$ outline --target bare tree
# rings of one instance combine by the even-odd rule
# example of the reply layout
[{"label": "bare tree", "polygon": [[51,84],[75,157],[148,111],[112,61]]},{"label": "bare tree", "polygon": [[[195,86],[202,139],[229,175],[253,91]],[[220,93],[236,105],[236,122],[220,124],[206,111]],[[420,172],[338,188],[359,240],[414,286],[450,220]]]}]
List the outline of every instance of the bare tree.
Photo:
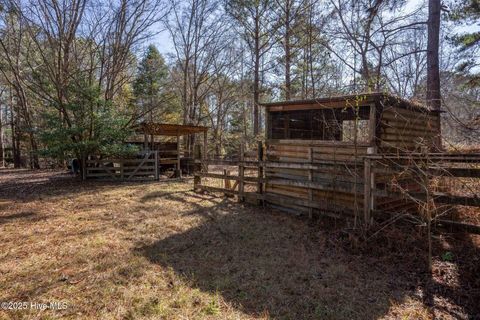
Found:
[{"label": "bare tree", "polygon": [[[299,50],[298,45],[301,40],[300,30],[301,26],[301,15],[305,9],[310,9],[304,5],[308,2],[304,0],[275,0],[277,8],[280,8],[280,12],[278,21],[279,25],[278,31],[280,39],[279,43],[283,53],[281,61],[284,66],[284,88],[283,88],[286,100],[290,100],[292,95],[292,65],[296,59]],[[313,6],[313,3],[308,4]]]},{"label": "bare tree", "polygon": [[97,20],[106,19],[104,24],[100,25],[101,37],[98,42],[100,47],[100,73],[99,82],[104,91],[106,101],[111,100],[125,84],[131,81],[133,77],[133,72],[124,72],[135,65],[135,58],[133,51],[141,44],[155,33],[151,30],[154,26],[158,28],[158,23],[168,14],[169,10],[161,0],[147,0],[135,1],[121,0],[117,6],[111,5],[106,18],[97,17]]},{"label": "bare tree", "polygon": [[[28,40],[25,39],[25,26],[18,14],[16,3],[9,2],[5,12],[2,16],[4,28],[0,40],[0,55],[5,63],[0,67],[0,71],[7,85],[11,87],[14,92],[18,109],[17,110],[23,121],[29,141],[31,154],[30,166],[35,169],[39,168],[38,150],[38,146],[34,131],[34,126],[32,118],[32,112],[29,101],[24,77],[25,69],[25,61],[22,61],[24,47],[28,45]],[[18,137],[11,137],[18,140],[14,143],[16,151],[19,150],[19,141]],[[12,131],[18,133],[19,126],[17,124],[16,130]]]},{"label": "bare tree", "polygon": [[[6,162],[5,155],[6,157],[5,152],[4,133],[4,112],[3,103],[0,102],[0,148],[1,166],[4,167],[5,167]],[[3,96],[3,91],[1,95],[0,93],[0,98],[2,94]]]},{"label": "bare tree", "polygon": [[[426,56],[423,50],[426,46],[426,30],[423,29],[419,30],[408,30],[396,39],[397,44],[388,47],[385,51],[386,60],[393,61],[392,63],[385,65],[384,70],[386,81],[389,89],[399,96],[419,100],[423,94],[422,88],[422,84],[425,78],[426,64]],[[399,59],[393,59],[398,56],[403,57]]]},{"label": "bare tree", "polygon": [[[77,47],[75,42],[78,28],[82,20],[86,4],[86,0],[75,0],[66,2],[31,0],[27,6],[23,7],[19,3],[18,10],[22,13],[22,17],[33,43],[33,47],[39,55],[39,60],[37,61],[33,58],[28,57],[31,68],[34,70],[41,64],[44,77],[50,81],[32,81],[33,85],[42,92],[37,91],[46,99],[51,101],[61,114],[67,126],[72,128],[72,116],[68,111],[66,105],[70,101],[69,92],[70,80],[74,78],[77,71],[74,67],[72,59],[74,53],[72,52]],[[49,84],[53,84],[53,89],[52,91]],[[73,141],[77,139],[77,137],[72,136]]]},{"label": "bare tree", "polygon": [[[165,25],[171,36],[175,51],[175,65],[180,72],[181,78],[177,87],[177,91],[181,97],[181,103],[183,110],[183,124],[198,124],[201,118],[202,106],[209,92],[212,85],[211,77],[214,65],[218,56],[226,47],[225,34],[228,30],[225,20],[218,18],[222,15],[217,1],[207,0],[195,0],[187,4],[175,1],[172,2],[172,16],[165,21]],[[187,144],[187,148],[192,149],[194,142],[193,134]]]},{"label": "bare tree", "polygon": [[240,27],[241,32],[249,50],[252,62],[253,84],[253,111],[254,117],[253,132],[256,137],[259,133],[259,107],[261,88],[261,73],[263,73],[262,64],[263,60],[270,51],[276,42],[275,35],[279,24],[275,22],[275,17],[272,12],[272,0],[248,1],[226,1],[226,11],[233,17]]},{"label": "bare tree", "polygon": [[362,80],[362,89],[379,91],[383,86],[383,68],[391,64],[407,55],[423,51],[423,49],[415,50],[392,56],[386,56],[386,49],[396,44],[396,40],[403,32],[420,28],[426,23],[419,18],[420,9],[404,14],[399,14],[402,4],[394,1],[384,0],[364,0],[360,1],[344,0],[330,0],[331,4],[342,29],[330,29],[330,37],[337,40],[335,45],[327,44],[326,47],[342,62],[352,70],[354,78],[354,86],[356,86],[356,74],[360,75]]},{"label": "bare tree", "polygon": [[240,65],[243,58],[239,49],[234,47],[233,43],[229,48],[222,53],[215,62],[213,72],[213,82],[212,89],[207,99],[207,115],[212,132],[213,140],[215,144],[215,154],[218,158],[222,153],[224,144],[225,134],[229,119],[232,115],[231,111],[235,108],[242,104],[242,99],[241,79],[236,77]]}]

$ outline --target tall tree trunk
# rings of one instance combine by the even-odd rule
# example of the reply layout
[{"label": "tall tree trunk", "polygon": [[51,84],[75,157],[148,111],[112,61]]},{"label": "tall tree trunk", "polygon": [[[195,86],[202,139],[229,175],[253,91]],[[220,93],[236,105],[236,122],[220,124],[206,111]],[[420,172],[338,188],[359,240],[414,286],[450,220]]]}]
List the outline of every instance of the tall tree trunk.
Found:
[{"label": "tall tree trunk", "polygon": [[17,106],[21,113],[23,117],[24,123],[28,131],[28,137],[30,145],[30,153],[29,157],[30,161],[30,169],[40,169],[38,154],[38,147],[33,131],[33,127],[28,103],[26,94],[24,88],[20,85],[20,81],[18,79],[15,87],[15,91],[17,96]]},{"label": "tall tree trunk", "polygon": [[12,154],[14,166],[14,168],[20,168],[21,166],[20,147],[18,134],[19,136],[17,121],[18,118],[16,114],[13,102],[13,96],[11,88],[10,87],[9,94],[10,114],[11,136]]},{"label": "tall tree trunk", "polygon": [[5,154],[3,136],[3,113],[1,105],[0,106],[0,158],[1,156],[0,161],[2,167],[5,167]]},{"label": "tall tree trunk", "polygon": [[[440,17],[441,5],[440,0],[429,0],[428,36],[427,51],[427,93],[426,91],[427,106],[436,111],[440,111],[441,107],[440,82],[439,61],[439,46],[440,24]],[[441,130],[438,137],[434,141],[436,147],[441,148]],[[440,129],[440,114],[438,120],[438,126]]]},{"label": "tall tree trunk", "polygon": [[259,98],[260,94],[259,93],[260,87],[259,82],[260,84],[259,65],[260,61],[258,56],[255,57],[254,74],[254,85],[253,106],[253,113],[254,117],[253,132],[255,136],[258,135],[259,131]]},{"label": "tall tree trunk", "polygon": [[[313,53],[313,43],[314,39],[313,32],[314,32],[313,27],[313,16],[312,7],[311,4],[308,13],[309,17],[308,34],[308,65],[310,74],[311,88],[311,98],[316,98],[315,85],[314,62]],[[308,96],[308,90],[307,92],[307,98]]]},{"label": "tall tree trunk", "polygon": [[260,87],[260,29],[259,18],[258,13],[255,20],[255,41],[254,39],[255,44],[254,61],[254,72],[253,105],[254,120],[253,131],[255,137],[259,134],[259,103],[260,91],[259,93]]},{"label": "tall tree trunk", "polygon": [[22,167],[20,151],[19,134],[17,123],[17,119],[14,115],[13,109],[12,107],[11,120],[11,134],[12,152],[14,167],[15,168],[20,168]]},{"label": "tall tree trunk", "polygon": [[291,35],[290,24],[290,3],[291,2],[287,1],[285,7],[285,37],[284,41],[285,51],[285,98],[287,101],[291,99],[291,48],[290,39]]},{"label": "tall tree trunk", "polygon": [[30,160],[31,158],[30,167],[32,169],[40,169],[39,159],[38,154],[38,145],[34,136],[33,132],[29,132],[29,139],[31,150],[30,149],[31,155]]}]

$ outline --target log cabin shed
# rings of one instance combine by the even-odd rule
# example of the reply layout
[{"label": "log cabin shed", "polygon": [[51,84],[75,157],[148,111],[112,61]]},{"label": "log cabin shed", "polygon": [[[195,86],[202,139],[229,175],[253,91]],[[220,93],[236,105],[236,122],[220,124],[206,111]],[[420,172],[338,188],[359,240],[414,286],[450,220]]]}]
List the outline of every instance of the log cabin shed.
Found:
[{"label": "log cabin shed", "polygon": [[[367,193],[370,188],[384,183],[391,178],[387,175],[382,176],[377,174],[375,181],[370,181],[365,162],[366,155],[378,155],[407,154],[434,149],[439,133],[439,112],[430,110],[421,105],[384,93],[363,94],[306,100],[266,103],[262,104],[266,114],[266,142],[264,160],[266,161],[264,194],[266,201],[272,205],[288,211],[313,213],[314,211],[352,213],[359,210],[387,208],[393,204],[398,205],[399,199],[388,198],[372,200]],[[411,185],[412,181],[406,183]]]}]

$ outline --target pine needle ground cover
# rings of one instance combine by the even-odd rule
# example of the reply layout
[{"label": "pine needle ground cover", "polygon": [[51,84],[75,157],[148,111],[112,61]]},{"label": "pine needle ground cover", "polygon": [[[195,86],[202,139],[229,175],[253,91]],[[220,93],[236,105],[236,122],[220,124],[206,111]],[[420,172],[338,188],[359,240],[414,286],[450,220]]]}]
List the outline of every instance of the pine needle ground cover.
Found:
[{"label": "pine needle ground cover", "polygon": [[[232,199],[192,193],[192,180],[177,181],[116,183],[92,181],[81,182],[63,173],[48,171],[29,171],[1,169],[0,177],[0,302],[30,302],[25,310],[0,310],[0,319],[336,319],[432,319],[436,317],[468,319],[480,315],[479,237],[474,235],[441,233],[435,236],[433,273],[426,272],[426,250],[422,232],[412,227],[392,227],[368,243],[352,248],[348,233],[343,232],[339,221],[310,221],[259,207],[239,204]],[[59,301],[62,307],[54,310],[41,305]]]}]

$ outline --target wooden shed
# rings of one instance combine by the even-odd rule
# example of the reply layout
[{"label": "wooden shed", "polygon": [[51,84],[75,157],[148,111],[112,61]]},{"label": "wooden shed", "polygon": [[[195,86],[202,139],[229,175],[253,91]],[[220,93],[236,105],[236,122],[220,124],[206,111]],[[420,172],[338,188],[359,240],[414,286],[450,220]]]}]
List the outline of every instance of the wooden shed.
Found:
[{"label": "wooden shed", "polygon": [[203,142],[204,148],[206,148],[208,127],[200,126],[170,124],[151,122],[143,122],[134,126],[135,133],[124,142],[131,145],[137,145],[141,151],[135,158],[124,158],[120,159],[104,158],[100,156],[95,157],[86,161],[86,165],[85,178],[103,178],[124,180],[128,180],[136,178],[143,179],[153,179],[158,180],[160,171],[165,169],[174,168],[176,177],[182,177],[182,170],[189,172],[194,170],[193,156],[187,151],[182,150],[181,145],[181,137],[197,134],[203,134]]},{"label": "wooden shed", "polygon": [[[266,118],[265,175],[264,197],[267,202],[282,209],[298,212],[339,212],[350,214],[360,211],[370,212],[372,208],[388,207],[394,204],[398,205],[399,199],[386,196],[381,198],[370,196],[371,188],[386,182],[391,178],[388,174],[376,175],[375,182],[370,179],[370,169],[367,156],[392,155],[402,155],[433,150],[439,138],[439,113],[428,109],[421,105],[384,93],[363,94],[296,101],[265,103]],[[410,178],[406,177],[402,184],[413,190],[419,186]]]}]

